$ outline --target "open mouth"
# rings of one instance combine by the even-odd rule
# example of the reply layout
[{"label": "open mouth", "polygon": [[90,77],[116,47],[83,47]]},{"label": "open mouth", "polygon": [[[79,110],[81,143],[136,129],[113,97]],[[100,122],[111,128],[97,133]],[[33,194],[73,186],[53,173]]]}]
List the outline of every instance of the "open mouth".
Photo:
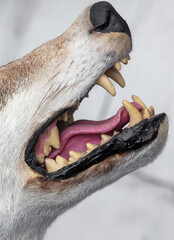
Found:
[{"label": "open mouth", "polygon": [[[56,116],[52,117],[36,132],[34,134],[27,146],[25,156],[25,161],[31,168],[44,176],[46,180],[52,180],[56,181],[69,178],[76,175],[80,172],[85,170],[93,165],[98,163],[115,154],[119,154],[138,149],[139,148],[147,144],[156,138],[158,134],[158,129],[160,125],[164,120],[166,114],[155,115],[153,106],[151,106],[148,109],[138,96],[132,95],[133,102],[123,101],[123,105],[114,116],[106,120],[101,121],[79,120],[74,122],[73,118],[73,114],[77,109],[83,99],[74,106],[57,113]],[[119,71],[122,68],[120,62],[117,63],[103,74],[95,83],[101,86],[113,96],[116,94],[115,89],[110,80],[111,79],[118,83],[121,87],[125,87],[125,82]],[[128,57],[121,60],[122,63],[127,64],[130,57]],[[84,97],[88,94],[89,93],[85,93]]]}]

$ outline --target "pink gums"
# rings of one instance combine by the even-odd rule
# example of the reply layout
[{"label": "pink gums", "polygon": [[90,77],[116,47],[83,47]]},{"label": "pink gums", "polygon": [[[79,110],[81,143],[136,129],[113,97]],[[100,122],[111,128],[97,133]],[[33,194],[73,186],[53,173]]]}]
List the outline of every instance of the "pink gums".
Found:
[{"label": "pink gums", "polygon": [[[99,145],[101,141],[101,134],[104,133],[110,135],[112,135],[113,131],[118,131],[122,129],[129,121],[129,115],[127,111],[124,107],[122,107],[118,110],[117,114],[110,118],[106,120],[101,121],[79,120],[75,122],[71,125],[62,131],[60,135],[60,146],[62,146],[58,149],[53,149],[49,155],[48,157],[53,159],[58,155],[59,155],[67,159],[69,158],[69,151],[84,152],[86,151],[86,144],[89,143]],[[45,135],[47,138],[48,134],[43,133],[39,139],[40,143],[38,144],[42,144],[42,148],[43,150],[43,142],[45,142]],[[142,106],[141,106],[137,103],[133,102],[132,104],[140,111],[142,111]],[[36,150],[36,156],[38,156],[38,152]],[[49,131],[47,132],[50,132],[50,128],[49,126]],[[52,125],[55,126],[55,124]]]},{"label": "pink gums", "polygon": [[57,120],[54,120],[45,130],[39,137],[35,146],[35,155],[37,156],[41,156],[45,155],[43,153],[45,144],[47,139],[49,139],[49,138],[51,135],[51,131],[56,125]]}]

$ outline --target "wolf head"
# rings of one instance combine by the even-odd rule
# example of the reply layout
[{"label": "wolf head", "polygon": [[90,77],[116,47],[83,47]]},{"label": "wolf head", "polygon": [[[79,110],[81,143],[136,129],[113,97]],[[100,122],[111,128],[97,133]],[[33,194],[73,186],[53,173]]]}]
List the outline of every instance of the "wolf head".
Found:
[{"label": "wolf head", "polygon": [[[165,143],[168,129],[167,117],[164,113],[154,116],[153,108],[147,108],[136,96],[132,104],[126,101],[122,102],[124,105],[113,118],[101,122],[83,121],[73,122],[73,114],[79,104],[90,90],[97,84],[103,87],[114,96],[115,90],[108,77],[112,78],[124,88],[125,82],[119,72],[120,62],[127,63],[132,46],[131,34],[128,25],[108,2],[98,2],[85,9],[68,30],[58,37],[42,45],[24,57],[0,68],[0,110],[1,126],[0,151],[1,155],[0,162],[0,182],[1,186],[0,207],[1,214],[0,231],[1,239],[42,239],[47,228],[56,217],[88,196],[99,189],[117,180],[127,174],[153,161],[161,151]],[[124,126],[130,121],[128,129]]]}]

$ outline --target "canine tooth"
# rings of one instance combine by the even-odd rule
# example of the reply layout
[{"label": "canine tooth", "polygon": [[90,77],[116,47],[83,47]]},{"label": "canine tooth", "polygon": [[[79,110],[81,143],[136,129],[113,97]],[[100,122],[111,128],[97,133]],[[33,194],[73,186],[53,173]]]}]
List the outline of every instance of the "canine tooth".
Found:
[{"label": "canine tooth", "polygon": [[148,108],[145,108],[143,116],[143,119],[150,119],[151,117],[151,116],[150,112]]},{"label": "canine tooth", "polygon": [[57,127],[55,126],[51,131],[51,135],[49,139],[47,140],[46,145],[52,146],[54,148],[59,149],[60,147],[59,135],[59,131]]},{"label": "canine tooth", "polygon": [[106,134],[101,134],[101,141],[100,145],[104,144],[107,140],[111,139],[111,136],[110,136]]},{"label": "canine tooth", "polygon": [[106,71],[106,75],[112,79],[117,83],[123,88],[125,87],[125,82],[122,76],[118,70],[113,67],[110,68],[110,69]]},{"label": "canine tooth", "polygon": [[36,160],[40,163],[44,163],[44,156],[40,156],[36,157]]},{"label": "canine tooth", "polygon": [[69,159],[69,163],[72,163],[76,161],[82,157],[84,156],[84,154],[79,152],[71,151],[69,152],[70,158]]},{"label": "canine tooth", "polygon": [[113,67],[117,70],[119,70],[117,71],[121,70],[121,66],[120,62],[117,62],[116,65],[115,63]]},{"label": "canine tooth", "polygon": [[102,87],[107,91],[113,96],[117,95],[116,94],[116,91],[113,85],[110,80],[109,80],[105,74],[104,74],[97,80],[96,84],[100,85]]},{"label": "canine tooth", "polygon": [[45,161],[45,166],[48,173],[54,172],[58,170],[58,166],[56,162],[55,161],[55,160],[48,158],[46,158]]},{"label": "canine tooth", "polygon": [[131,103],[126,100],[123,100],[122,102],[124,106],[128,112],[130,117],[130,120],[129,127],[131,127],[143,120],[141,113],[137,110],[138,109],[131,104]]},{"label": "canine tooth", "polygon": [[139,104],[143,107],[143,110],[147,109],[146,108],[146,106],[141,99],[137,96],[136,95],[132,95],[132,97],[133,101],[138,103]]},{"label": "canine tooth", "polygon": [[46,144],[44,147],[44,151],[43,151],[45,156],[48,156],[51,151],[52,148]]},{"label": "canine tooth", "polygon": [[151,105],[149,109],[151,117],[153,117],[155,114],[154,107],[152,106]]},{"label": "canine tooth", "polygon": [[63,167],[68,165],[69,163],[66,159],[60,156],[57,156],[56,159],[56,161],[58,168],[59,169]]}]

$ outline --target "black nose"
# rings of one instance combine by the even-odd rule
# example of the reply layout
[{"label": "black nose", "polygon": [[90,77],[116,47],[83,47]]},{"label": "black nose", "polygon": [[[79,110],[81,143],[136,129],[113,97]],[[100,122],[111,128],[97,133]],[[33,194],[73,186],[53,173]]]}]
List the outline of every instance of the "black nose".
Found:
[{"label": "black nose", "polygon": [[131,34],[128,26],[126,22],[116,11],[110,3],[103,1],[95,3],[91,8],[90,13],[90,20],[94,27],[94,30],[97,32],[105,33],[114,32],[120,32],[128,34],[131,39]]}]

